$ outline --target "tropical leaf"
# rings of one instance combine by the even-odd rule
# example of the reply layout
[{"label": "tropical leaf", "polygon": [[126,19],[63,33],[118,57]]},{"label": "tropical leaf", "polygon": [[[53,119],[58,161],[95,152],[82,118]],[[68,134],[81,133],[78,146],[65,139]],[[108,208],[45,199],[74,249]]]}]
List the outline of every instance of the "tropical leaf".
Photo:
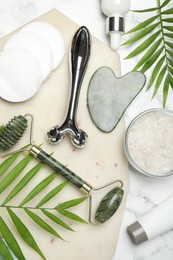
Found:
[{"label": "tropical leaf", "polygon": [[[31,154],[26,155],[25,157],[20,159],[21,152],[17,153],[12,155],[0,164],[0,172],[1,180],[0,191],[4,196],[7,189],[8,193],[0,204],[0,254],[7,260],[13,259],[14,254],[19,260],[26,259],[16,238],[17,232],[20,236],[20,237],[28,246],[34,250],[44,259],[46,259],[36,240],[30,231],[27,221],[19,217],[18,210],[22,211],[22,216],[27,215],[32,221],[33,225],[37,225],[41,232],[47,232],[60,239],[64,240],[57,230],[50,223],[54,223],[58,227],[64,228],[64,230],[75,231],[62,218],[68,219],[82,223],[87,223],[86,221],[76,214],[66,210],[76,206],[83,202],[87,197],[71,199],[63,202],[60,204],[49,207],[49,201],[67,186],[68,182],[67,180],[63,181],[53,188],[49,186],[58,175],[54,173],[49,174],[37,183],[37,185],[33,188],[34,184],[33,179],[41,170],[44,166],[44,162],[35,163],[35,165],[29,168],[29,163],[34,160]],[[27,187],[25,186],[32,187],[30,192],[24,196],[19,196],[22,191]],[[8,222],[3,218],[3,214],[1,214],[1,209],[5,209],[10,218]],[[16,196],[19,200],[18,205],[13,205],[12,201]],[[9,224],[10,219],[15,227],[12,231]],[[35,204],[34,200],[38,195],[41,197]],[[47,221],[48,217],[51,221],[48,225]],[[33,205],[27,206],[27,202]],[[8,186],[12,187],[9,192]],[[20,174],[23,177],[18,178]],[[47,207],[43,207],[45,203]]]},{"label": "tropical leaf", "polygon": [[[173,45],[172,41],[173,37],[173,19],[171,16],[173,13],[173,8],[168,8],[167,6],[171,0],[164,0],[166,1],[157,0],[157,7],[140,10],[133,10],[133,12],[142,13],[147,13],[152,12],[152,17],[142,22],[127,32],[125,36],[132,36],[122,44],[123,46],[135,44],[135,48],[129,53],[125,59],[129,59],[135,56],[139,55],[143,52],[144,53],[142,57],[140,57],[138,62],[133,69],[135,70],[139,69],[144,73],[149,71],[150,75],[148,82],[147,90],[151,88],[154,89],[152,98],[156,95],[157,91],[162,87],[163,91],[163,107],[165,107],[169,92],[170,87],[172,91],[173,73]],[[141,42],[137,45],[138,41],[145,37],[145,40]],[[154,33],[151,32],[154,30]]]}]

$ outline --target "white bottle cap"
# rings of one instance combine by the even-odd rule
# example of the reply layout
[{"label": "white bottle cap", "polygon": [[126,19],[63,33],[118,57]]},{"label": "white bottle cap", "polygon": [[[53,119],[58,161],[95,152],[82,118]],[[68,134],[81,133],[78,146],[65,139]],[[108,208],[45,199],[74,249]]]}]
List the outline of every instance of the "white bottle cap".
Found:
[{"label": "white bottle cap", "polygon": [[115,51],[119,49],[120,48],[121,38],[121,33],[119,32],[111,32],[109,33],[110,35],[110,48]]}]

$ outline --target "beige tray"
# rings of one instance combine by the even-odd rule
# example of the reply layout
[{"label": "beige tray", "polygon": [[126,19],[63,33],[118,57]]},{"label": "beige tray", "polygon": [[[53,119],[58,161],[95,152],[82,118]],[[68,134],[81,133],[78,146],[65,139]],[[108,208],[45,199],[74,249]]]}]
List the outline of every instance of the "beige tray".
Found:
[{"label": "beige tray", "polygon": [[[95,70],[102,66],[108,66],[113,69],[116,75],[120,76],[120,67],[119,56],[97,39],[92,36],[92,48],[91,55],[88,67],[81,90],[78,111],[78,124],[89,136],[88,142],[85,148],[81,149],[74,148],[67,136],[59,145],[53,146],[46,141],[46,133],[53,125],[60,124],[63,120],[66,110],[70,85],[69,58],[69,50],[72,38],[79,26],[72,21],[57,10],[52,10],[35,20],[48,22],[57,27],[61,32],[65,40],[66,53],[62,63],[51,75],[49,79],[45,82],[40,91],[36,96],[27,102],[19,103],[10,103],[0,99],[0,122],[5,124],[9,120],[15,115],[30,113],[34,115],[34,131],[33,136],[37,144],[43,143],[42,148],[49,153],[54,152],[54,157],[67,166],[73,171],[83,178],[93,186],[100,186],[115,179],[121,179],[124,183],[125,196],[121,205],[117,212],[108,222],[94,227],[89,224],[85,225],[66,220],[78,232],[72,232],[59,228],[55,227],[65,240],[65,242],[37,228],[29,218],[20,210],[15,210],[34,235],[47,260],[108,260],[113,256],[118,238],[121,223],[129,184],[128,165],[123,150],[124,120],[122,119],[114,131],[108,134],[103,133],[96,128],[92,122],[87,109],[86,100],[88,83]],[[71,183],[57,197],[51,200],[51,205],[56,205],[64,200],[67,200],[83,196]],[[21,242],[17,235],[17,238],[23,249],[27,259],[40,259],[37,253]],[[88,212],[88,200],[74,209],[74,212],[87,220]],[[33,188],[35,184],[33,180],[29,187],[12,201],[16,203]],[[19,148],[28,142],[28,137],[26,133],[15,148]],[[40,179],[48,175],[52,171],[45,166],[41,172]],[[97,193],[96,200],[100,201],[104,195],[104,190]],[[11,34],[0,40],[0,47],[2,47]],[[54,183],[55,185],[63,179],[58,176]],[[35,205],[35,201],[31,201],[28,205]],[[0,195],[2,200],[5,194]],[[6,215],[6,211],[2,213]],[[13,228],[11,224],[8,225]]]}]

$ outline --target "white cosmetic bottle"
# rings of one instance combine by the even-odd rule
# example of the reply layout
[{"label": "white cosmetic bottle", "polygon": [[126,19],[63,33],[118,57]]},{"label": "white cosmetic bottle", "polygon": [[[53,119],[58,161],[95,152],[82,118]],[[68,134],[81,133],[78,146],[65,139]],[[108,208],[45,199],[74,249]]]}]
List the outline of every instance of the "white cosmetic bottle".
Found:
[{"label": "white cosmetic bottle", "polygon": [[171,195],[171,196],[142,216],[134,223],[131,225],[127,227],[127,231],[134,244],[138,245],[142,243],[143,242],[156,237],[172,229],[173,229],[173,195]]},{"label": "white cosmetic bottle", "polygon": [[119,49],[121,40],[121,34],[124,33],[124,18],[125,14],[129,11],[130,7],[130,0],[101,0],[101,8],[103,12],[107,17],[106,22],[106,35],[107,33],[110,37],[110,47],[115,51]]}]

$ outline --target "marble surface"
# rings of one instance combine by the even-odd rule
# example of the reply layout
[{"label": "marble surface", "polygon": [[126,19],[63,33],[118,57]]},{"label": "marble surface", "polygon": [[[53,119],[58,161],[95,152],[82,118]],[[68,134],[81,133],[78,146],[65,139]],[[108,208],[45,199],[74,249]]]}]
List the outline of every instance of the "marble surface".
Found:
[{"label": "marble surface", "polygon": [[[137,217],[147,211],[160,202],[169,195],[172,194],[173,176],[162,179],[153,179],[140,175],[130,168],[130,187],[119,238],[115,254],[111,260],[162,260],[173,260],[173,230],[152,240],[144,243],[138,246],[133,245],[127,234],[126,229],[128,225],[135,221]],[[56,8],[76,22],[80,25],[84,25],[88,27],[91,33],[102,41],[107,45],[109,44],[108,38],[105,34],[105,18],[100,9],[100,0],[45,0],[8,0],[4,1],[0,1],[0,38],[17,28],[53,8]],[[151,99],[152,91],[145,91],[145,88],[138,96],[128,109],[125,115],[126,125],[128,125],[135,115],[139,114],[140,112],[149,108],[162,106],[161,95],[162,95],[161,90],[152,101]],[[130,60],[124,60],[124,57],[129,53],[130,48],[121,47],[119,53],[121,60],[121,65],[122,75],[132,70],[137,61],[138,57]],[[141,15],[130,12],[126,15],[126,30],[137,24],[144,19],[144,15]],[[155,4],[156,1],[144,0],[146,1],[131,0],[131,9],[141,9],[150,7]],[[169,93],[169,98],[167,104],[168,108],[173,109],[172,93]],[[173,4],[171,0],[170,7],[173,7]],[[147,78],[150,73],[146,73]]]}]

